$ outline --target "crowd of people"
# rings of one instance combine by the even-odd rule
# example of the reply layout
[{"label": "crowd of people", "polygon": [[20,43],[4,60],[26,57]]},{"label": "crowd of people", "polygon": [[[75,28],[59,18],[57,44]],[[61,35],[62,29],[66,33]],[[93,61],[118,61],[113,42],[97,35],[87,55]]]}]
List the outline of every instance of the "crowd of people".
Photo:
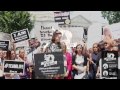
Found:
[{"label": "crowd of people", "polygon": [[[88,49],[86,43],[87,42],[83,42],[84,44],[79,43],[76,47],[71,47],[72,51],[73,52],[69,52],[67,49],[67,47],[68,47],[64,41],[61,41],[62,34],[60,31],[56,30],[53,34],[53,36],[51,42],[45,49],[41,49],[40,46],[41,45],[39,41],[34,39],[35,40],[29,41],[31,44],[31,49],[29,53],[34,51],[33,55],[36,53],[42,53],[59,52],[63,52],[64,62],[64,76],[58,75],[52,76],[48,78],[51,79],[100,79],[101,77],[101,63],[100,63],[102,59],[101,55],[102,51],[118,51],[119,57],[120,59],[120,39],[114,40],[111,35],[111,34],[108,29],[105,29],[104,32],[104,39],[98,43],[93,43],[93,47]],[[12,50],[8,51],[3,51],[5,50],[0,49],[0,79],[35,79],[34,65],[36,65],[32,62],[30,62],[29,57],[30,56],[27,56],[24,49],[22,48],[19,49],[19,53],[17,55],[15,49],[15,45],[14,45]],[[5,60],[17,60],[24,61],[25,63],[25,71],[24,75],[22,74],[4,74],[3,71],[3,61]],[[33,51],[32,47],[35,47]],[[33,57],[32,59],[34,59]]]}]

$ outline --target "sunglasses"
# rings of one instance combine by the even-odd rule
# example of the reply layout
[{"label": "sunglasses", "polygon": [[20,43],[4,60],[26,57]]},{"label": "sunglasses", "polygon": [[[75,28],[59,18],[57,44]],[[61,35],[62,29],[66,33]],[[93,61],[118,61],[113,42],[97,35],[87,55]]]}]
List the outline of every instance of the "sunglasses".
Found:
[{"label": "sunglasses", "polygon": [[109,44],[105,42],[104,45],[107,44]]},{"label": "sunglasses", "polygon": [[92,47],[95,48],[99,48],[97,47]]}]

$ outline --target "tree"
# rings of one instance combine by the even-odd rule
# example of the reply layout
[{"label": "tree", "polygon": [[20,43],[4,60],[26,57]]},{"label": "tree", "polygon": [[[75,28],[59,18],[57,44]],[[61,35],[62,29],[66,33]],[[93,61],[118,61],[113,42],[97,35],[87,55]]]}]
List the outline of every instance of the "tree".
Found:
[{"label": "tree", "polygon": [[120,22],[120,11],[102,11],[102,15],[105,19],[106,17],[109,22],[109,24],[117,23]]},{"label": "tree", "polygon": [[5,33],[9,33],[9,34],[15,31],[19,31],[18,30],[29,28],[28,29],[30,32],[33,27],[33,23],[30,19],[30,13],[26,11],[0,11],[0,31]]}]

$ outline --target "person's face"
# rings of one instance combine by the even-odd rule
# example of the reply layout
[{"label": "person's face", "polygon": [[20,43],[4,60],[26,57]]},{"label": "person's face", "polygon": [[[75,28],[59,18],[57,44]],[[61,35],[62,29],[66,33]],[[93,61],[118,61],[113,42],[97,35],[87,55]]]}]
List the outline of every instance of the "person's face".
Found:
[{"label": "person's face", "polygon": [[55,40],[56,42],[60,42],[60,38],[58,34],[55,38]]},{"label": "person's face", "polygon": [[25,54],[25,52],[22,48],[19,53],[19,56],[23,58],[24,58]]},{"label": "person's face", "polygon": [[110,30],[107,28],[105,28],[104,33],[104,35],[111,35]]},{"label": "person's face", "polygon": [[118,47],[113,47],[113,51],[118,51]]},{"label": "person's face", "polygon": [[66,49],[66,44],[64,43],[62,43],[62,48],[64,52]]},{"label": "person's face", "polygon": [[2,58],[3,53],[1,49],[0,52],[0,58]]},{"label": "person's face", "polygon": [[98,51],[98,47],[95,43],[95,45],[93,45],[93,51],[96,52]]},{"label": "person's face", "polygon": [[88,54],[92,53],[92,48],[90,48],[88,52],[90,53]]},{"label": "person's face", "polygon": [[3,58],[6,58],[7,56],[7,51],[3,51]]},{"label": "person's face", "polygon": [[33,39],[30,40],[30,44],[33,48],[35,41],[34,39]]},{"label": "person's face", "polygon": [[40,46],[39,41],[36,41],[35,43],[35,47],[36,47]]},{"label": "person's face", "polygon": [[109,45],[106,41],[106,43],[104,43],[105,50],[106,49],[110,46]]},{"label": "person's face", "polygon": [[62,38],[62,34],[58,34],[59,39],[61,39]]},{"label": "person's face", "polygon": [[79,44],[79,46],[76,47],[78,48],[76,48],[78,53],[81,52],[82,52],[82,48]]},{"label": "person's face", "polygon": [[15,52],[13,51],[11,51],[11,59],[13,59],[14,60],[16,56]]}]

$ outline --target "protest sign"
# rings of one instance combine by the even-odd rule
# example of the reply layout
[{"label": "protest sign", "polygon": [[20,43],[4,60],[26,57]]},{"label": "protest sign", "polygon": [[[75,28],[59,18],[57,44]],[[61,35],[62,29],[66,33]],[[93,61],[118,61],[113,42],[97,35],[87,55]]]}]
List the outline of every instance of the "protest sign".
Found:
[{"label": "protest sign", "polygon": [[14,43],[20,42],[26,40],[30,39],[29,38],[29,34],[28,29],[22,29],[24,30],[17,31],[12,33],[11,35],[14,41]]},{"label": "protest sign", "polygon": [[5,74],[11,74],[12,73],[17,74],[21,73],[24,74],[25,64],[25,62],[21,61],[7,60],[4,61],[4,66],[3,70]]},{"label": "protest sign", "polygon": [[59,25],[70,24],[70,11],[56,11],[55,13],[54,11],[54,15],[55,23],[56,21]]},{"label": "protest sign", "polygon": [[41,44],[41,47],[43,47],[47,45],[49,42],[50,44],[53,34],[53,33],[57,28],[58,30],[58,24],[53,22],[52,23],[50,22],[51,23],[43,22],[45,23],[36,22],[35,26],[35,30],[31,32],[34,33],[36,37],[35,38],[39,40]]},{"label": "protest sign", "polygon": [[48,27],[44,26],[41,26],[40,34],[42,45],[43,46],[47,44],[47,42],[50,42],[53,34],[52,27],[53,26]]},{"label": "protest sign", "polygon": [[56,53],[50,53],[40,54],[36,54],[34,55],[35,63],[35,73],[36,77],[47,77],[49,75],[53,75],[64,74],[64,64],[63,57],[63,53],[59,52],[54,52]]},{"label": "protest sign", "polygon": [[102,54],[102,68],[101,66],[102,70],[102,77],[105,78],[109,79],[112,78],[117,79],[118,77],[118,52],[116,51],[103,51]]},{"label": "protest sign", "polygon": [[1,41],[0,39],[0,49],[5,50],[7,51],[9,48],[9,41]]}]

